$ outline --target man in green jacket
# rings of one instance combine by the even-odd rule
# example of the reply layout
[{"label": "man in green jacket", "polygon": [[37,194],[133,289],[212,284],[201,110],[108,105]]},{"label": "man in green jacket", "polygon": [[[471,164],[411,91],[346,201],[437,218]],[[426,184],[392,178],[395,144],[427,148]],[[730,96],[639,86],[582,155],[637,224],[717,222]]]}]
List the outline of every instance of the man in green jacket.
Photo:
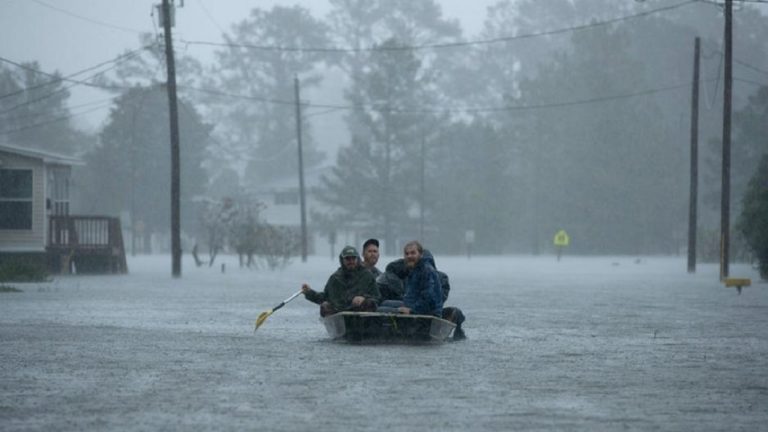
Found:
[{"label": "man in green jacket", "polygon": [[375,311],[381,299],[381,295],[376,285],[374,276],[361,263],[357,250],[351,246],[345,246],[339,255],[340,267],[329,278],[322,293],[311,289],[307,283],[302,285],[302,291],[307,300],[320,305],[320,313],[323,317],[343,311]]}]

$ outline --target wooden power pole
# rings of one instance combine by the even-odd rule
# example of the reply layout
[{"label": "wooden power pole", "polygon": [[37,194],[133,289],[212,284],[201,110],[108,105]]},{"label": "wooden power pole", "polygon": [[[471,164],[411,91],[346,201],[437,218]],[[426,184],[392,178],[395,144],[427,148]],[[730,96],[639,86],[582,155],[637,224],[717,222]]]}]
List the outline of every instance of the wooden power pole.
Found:
[{"label": "wooden power pole", "polygon": [[180,147],[176,85],[175,65],[171,31],[171,9],[170,0],[162,0],[162,19],[163,23],[167,71],[167,89],[169,104],[171,155],[171,241],[172,263],[172,277],[181,277],[180,215]]},{"label": "wooden power pole", "polygon": [[732,96],[732,0],[725,0],[725,9],[724,48],[724,90],[722,156],[722,166],[721,179],[722,183],[721,194],[721,257],[720,276],[721,280],[727,278],[729,274],[730,204],[730,176],[731,154],[731,120]]},{"label": "wooden power pole", "polygon": [[697,223],[698,167],[698,132],[700,73],[700,38],[696,37],[694,47],[693,76],[691,103],[690,146],[690,185],[689,208],[688,252],[687,268],[688,273],[695,273],[696,267],[696,245]]},{"label": "wooden power pole", "polygon": [[298,151],[299,186],[300,207],[301,227],[301,246],[302,262],[306,262],[308,253],[308,239],[306,215],[305,184],[304,179],[303,156],[302,131],[301,105],[300,98],[300,87],[298,77],[295,77],[294,82],[295,95],[297,135]]}]

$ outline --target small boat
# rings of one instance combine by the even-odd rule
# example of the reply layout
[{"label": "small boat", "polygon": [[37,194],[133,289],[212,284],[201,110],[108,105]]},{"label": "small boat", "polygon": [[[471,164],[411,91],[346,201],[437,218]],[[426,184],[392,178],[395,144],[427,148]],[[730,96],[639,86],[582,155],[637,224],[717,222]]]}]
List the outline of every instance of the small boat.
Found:
[{"label": "small boat", "polygon": [[330,337],[335,340],[344,340],[355,343],[438,343],[446,341],[456,325],[449,321],[430,315],[417,315],[375,312],[340,312],[321,319]]}]

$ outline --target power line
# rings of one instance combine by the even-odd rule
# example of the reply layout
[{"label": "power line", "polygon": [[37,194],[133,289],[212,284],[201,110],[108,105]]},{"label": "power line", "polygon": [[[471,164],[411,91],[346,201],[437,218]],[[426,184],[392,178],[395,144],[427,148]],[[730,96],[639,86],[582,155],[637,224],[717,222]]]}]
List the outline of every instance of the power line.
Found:
[{"label": "power line", "polygon": [[123,27],[116,25],[93,19],[73,13],[67,10],[59,8],[55,6],[51,5],[39,0],[30,0],[35,3],[46,8],[48,8],[69,16],[75,18],[98,25],[122,31],[140,34],[144,32],[139,30]]},{"label": "power line", "polygon": [[[620,94],[584,99],[569,101],[528,105],[512,105],[497,107],[463,108],[457,109],[437,110],[433,112],[457,112],[461,113],[494,112],[532,110],[565,107],[590,104],[610,101],[648,95],[681,89],[690,87],[690,83],[681,84]],[[431,111],[423,110],[425,111],[408,111],[406,112],[427,113]]]},{"label": "power line", "polygon": [[[19,128],[4,131],[0,131],[0,134],[12,134],[49,125],[93,112],[102,109],[107,108],[111,102],[118,98],[125,97],[125,100],[131,100],[139,96],[139,94],[126,96],[123,94],[119,94],[108,98],[84,103],[71,108],[69,109],[97,105],[92,108],[84,111],[74,113],[72,112],[46,120],[18,127]],[[19,118],[34,116],[34,114],[21,116]],[[44,115],[46,114],[38,114],[38,116]]]},{"label": "power line", "polygon": [[431,49],[440,49],[511,42],[517,40],[533,38],[584,30],[648,16],[676,9],[699,2],[702,0],[687,0],[677,4],[641,12],[634,14],[592,23],[552,30],[518,35],[471,41],[438,43],[417,45],[385,46],[378,46],[358,48],[334,47],[297,47],[239,44],[220,42],[180,40],[180,42],[190,45],[213,46],[236,48],[243,48],[266,51],[310,52],[329,53],[351,53],[385,51],[409,51]]},{"label": "power line", "polygon": [[[674,85],[619,94],[600,97],[542,104],[522,105],[513,105],[490,107],[433,108],[435,107],[405,109],[387,108],[379,104],[366,104],[344,105],[322,104],[302,102],[301,106],[308,108],[320,108],[325,109],[329,112],[339,110],[353,110],[365,108],[377,109],[393,113],[412,114],[439,113],[476,113],[542,109],[564,107],[596,103],[654,94],[689,87],[690,83]],[[295,101],[281,100],[223,92],[224,91],[187,86],[179,86],[182,88],[227,97],[284,105],[295,105]]]},{"label": "power line", "polygon": [[754,71],[768,75],[768,71],[759,68],[755,66],[737,59],[734,59],[734,62],[738,64]]},{"label": "power line", "polygon": [[[518,111],[546,109],[585,105],[649,95],[682,89],[690,87],[690,82],[676,85],[600,97],[559,102],[524,105],[512,105],[493,107],[469,107],[441,109],[440,108],[389,109],[388,112],[404,114],[455,113],[472,113]],[[107,99],[85,103],[77,106],[81,107],[98,104],[95,108],[84,111],[61,116],[48,120],[20,127],[16,129],[1,132],[7,134],[12,134],[35,128],[42,127],[104,108],[120,95]],[[373,104],[341,105],[301,103],[304,108],[322,108],[326,110],[305,116],[308,117],[322,115],[341,110],[353,110],[367,108],[382,109],[381,106]],[[179,86],[181,88],[228,97],[285,105],[295,105],[295,101],[289,101],[242,95],[188,86]],[[734,77],[734,81],[760,86],[764,86],[768,84]],[[219,142],[214,137],[210,136],[214,141]]]},{"label": "power line", "polygon": [[219,24],[214,18],[208,9],[201,0],[196,0],[196,1],[208,19],[222,34],[226,33],[226,32]]},{"label": "power line", "polygon": [[[120,95],[109,97],[82,103],[67,107],[70,112],[78,110],[78,109],[97,105],[102,106],[112,101]],[[28,112],[14,117],[12,118],[16,121],[27,119],[37,119],[43,117],[48,116],[52,113]]]},{"label": "power line", "polygon": [[51,73],[39,70],[0,56],[0,61],[10,64],[18,68],[41,75],[54,78],[54,80],[28,87],[9,93],[0,96],[0,100],[10,97],[32,90],[64,81],[87,86],[101,88],[111,88],[111,86],[107,86],[95,84],[80,80],[78,80],[72,78],[111,63],[120,62],[127,60],[139,52],[157,46],[157,44],[151,44],[123,54],[111,60],[103,62],[85,69],[79,71],[64,77]]},{"label": "power line", "polygon": [[[54,96],[58,94],[62,93],[79,84],[85,84],[84,82],[76,81],[76,84],[63,87],[55,91],[48,93],[37,98],[26,101],[13,106],[2,111],[0,111],[0,115],[3,114],[14,111],[22,107],[27,106]],[[112,67],[98,72],[85,79],[91,79],[97,76],[105,73],[115,68],[120,64],[117,61]],[[138,51],[134,51],[130,56],[123,57],[120,62],[121,62],[138,55]],[[94,87],[111,89],[115,87],[110,86],[106,86],[91,84],[87,84]]]},{"label": "power line", "polygon": [[[179,85],[178,89],[184,89],[225,97],[249,100],[266,103],[270,103],[278,105],[286,105],[293,106],[297,103],[292,100],[284,100],[261,97],[227,92],[219,90],[203,88],[185,85]],[[344,105],[318,104],[301,103],[301,105],[305,107],[312,108],[337,109],[350,109],[352,106]]]},{"label": "power line", "polygon": [[739,78],[735,78],[732,80],[739,82],[750,84],[760,87],[768,86],[768,83],[762,83],[755,81],[744,79]]},{"label": "power line", "polygon": [[106,108],[109,103],[105,103],[96,107],[77,113],[71,113],[53,118],[53,119],[48,120],[19,127],[18,128],[5,131],[2,131],[3,134],[9,135],[25,131],[27,130],[39,128],[70,119],[71,118]]},{"label": "power line", "polygon": [[[768,0],[735,0],[740,3],[763,4],[768,4]],[[719,2],[714,0],[696,0],[702,3],[706,3],[718,6],[724,6],[724,3]]]}]

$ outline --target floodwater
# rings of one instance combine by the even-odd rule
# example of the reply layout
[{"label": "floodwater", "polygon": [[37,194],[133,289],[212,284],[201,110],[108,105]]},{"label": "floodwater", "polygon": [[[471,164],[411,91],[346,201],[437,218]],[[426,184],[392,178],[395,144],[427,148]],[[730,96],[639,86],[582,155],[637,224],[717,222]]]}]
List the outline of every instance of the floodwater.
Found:
[{"label": "floodwater", "polygon": [[129,276],[64,276],[47,283],[14,284],[22,293],[0,293],[0,430],[139,430],[381,431],[616,430],[765,430],[768,419],[768,291],[751,266],[732,264],[731,276],[751,277],[754,283],[740,294],[719,284],[716,265],[700,264],[696,274],[686,274],[684,258],[567,257],[558,263],[554,257],[437,257],[438,267],[451,276],[452,290],[448,304],[461,307],[467,316],[466,341],[424,346],[351,345],[329,341],[314,305],[300,297],[273,314],[255,334],[252,327],[257,316],[297,291],[304,280],[319,290],[336,265],[329,258],[311,257],[308,263],[295,262],[284,271],[238,269],[231,256],[224,273],[219,265],[197,268],[186,260],[182,279],[171,279],[169,256],[129,258]]}]

